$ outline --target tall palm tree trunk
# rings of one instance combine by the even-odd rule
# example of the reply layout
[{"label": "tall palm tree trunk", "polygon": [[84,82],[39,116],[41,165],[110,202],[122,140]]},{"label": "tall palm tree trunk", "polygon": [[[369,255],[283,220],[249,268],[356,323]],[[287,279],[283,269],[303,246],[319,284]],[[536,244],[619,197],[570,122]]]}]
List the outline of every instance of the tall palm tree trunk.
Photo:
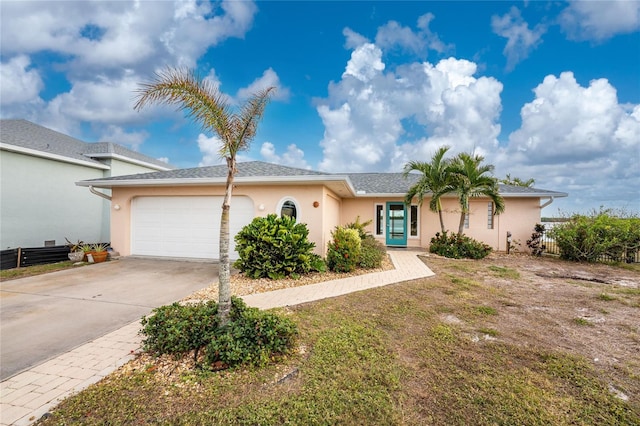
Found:
[{"label": "tall palm tree trunk", "polygon": [[229,214],[233,187],[233,183],[236,167],[235,158],[227,158],[228,173],[226,183],[225,195],[223,200],[220,227],[220,244],[219,289],[218,315],[220,324],[222,327],[229,322],[229,315],[231,307],[230,264],[229,252],[230,250],[230,216]]},{"label": "tall palm tree trunk", "polygon": [[466,213],[463,211],[461,214],[458,231],[458,235],[461,236],[463,233],[464,226]]}]

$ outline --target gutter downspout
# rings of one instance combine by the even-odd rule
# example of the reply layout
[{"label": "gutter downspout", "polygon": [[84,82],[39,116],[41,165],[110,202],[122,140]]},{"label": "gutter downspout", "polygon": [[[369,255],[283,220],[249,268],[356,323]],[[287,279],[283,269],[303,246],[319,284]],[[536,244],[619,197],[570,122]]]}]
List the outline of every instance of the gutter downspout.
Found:
[{"label": "gutter downspout", "polygon": [[110,201],[112,200],[112,197],[103,193],[99,192],[96,190],[95,190],[93,186],[89,186],[89,188],[90,192],[107,200]]},{"label": "gutter downspout", "polygon": [[549,205],[553,203],[554,199],[554,197],[550,197],[548,201],[538,207],[541,209],[542,209]]}]

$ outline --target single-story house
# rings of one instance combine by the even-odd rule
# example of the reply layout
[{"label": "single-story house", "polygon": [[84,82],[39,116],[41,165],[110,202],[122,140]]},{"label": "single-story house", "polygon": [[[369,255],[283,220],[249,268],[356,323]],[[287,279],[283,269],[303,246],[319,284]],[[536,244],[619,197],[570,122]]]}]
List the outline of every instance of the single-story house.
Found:
[{"label": "single-story house", "polygon": [[0,124],[0,249],[23,247],[37,247],[66,244],[65,237],[73,241],[82,240],[86,242],[108,242],[110,238],[110,202],[91,194],[87,189],[74,185],[79,180],[107,178],[113,176],[174,169],[163,162],[111,142],[88,143],[25,120],[15,119],[1,119]]},{"label": "single-story house", "polygon": [[[406,180],[401,173],[326,173],[254,161],[239,163],[234,183],[230,223],[232,237],[255,217],[272,213],[290,215],[309,226],[309,240],[315,242],[317,254],[324,255],[334,227],[355,221],[359,215],[361,222],[372,220],[369,231],[380,241],[388,246],[428,248],[430,240],[440,229],[438,215],[428,209],[428,196],[422,207],[415,204],[407,205],[403,202],[405,193],[419,176],[411,175]],[[227,172],[227,165],[221,165],[89,180],[78,182],[80,186],[110,189],[112,194],[111,205],[111,244],[121,255],[137,255],[216,259],[219,255],[219,226]],[[464,233],[488,244],[497,250],[507,251],[507,231],[523,243],[529,238],[536,223],[540,221],[541,208],[567,193],[501,184],[500,191],[505,200],[506,210],[502,215],[493,215],[493,205],[488,199],[473,198]],[[454,195],[444,197],[443,202],[445,224],[449,229],[457,231],[461,211]],[[233,251],[231,257],[238,257]]]}]

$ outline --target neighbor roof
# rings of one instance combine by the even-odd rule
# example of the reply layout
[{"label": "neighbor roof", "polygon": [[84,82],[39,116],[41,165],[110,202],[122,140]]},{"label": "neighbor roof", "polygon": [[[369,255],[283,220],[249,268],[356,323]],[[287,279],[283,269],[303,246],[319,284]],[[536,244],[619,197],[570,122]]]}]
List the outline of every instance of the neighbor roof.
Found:
[{"label": "neighbor roof", "polygon": [[[298,184],[323,183],[343,196],[369,197],[392,196],[402,196],[419,178],[419,174],[409,174],[406,179],[402,173],[355,173],[337,174],[290,167],[260,161],[238,162],[235,182],[261,185],[294,183]],[[171,170],[81,181],[77,185],[102,187],[107,188],[117,186],[149,186],[160,185],[164,186],[185,185],[217,185],[226,183],[227,165],[212,166]],[[500,184],[500,194],[506,197],[566,197],[567,193]]]},{"label": "neighbor roof", "polygon": [[88,143],[53,130],[22,119],[1,119],[0,124],[0,143],[4,149],[30,153],[36,155],[40,153],[44,156],[62,159],[67,159],[94,165],[104,169],[104,164],[96,159],[100,158],[119,158],[123,160],[132,160],[165,169],[174,168],[166,163],[127,148],[112,142],[106,142]]}]

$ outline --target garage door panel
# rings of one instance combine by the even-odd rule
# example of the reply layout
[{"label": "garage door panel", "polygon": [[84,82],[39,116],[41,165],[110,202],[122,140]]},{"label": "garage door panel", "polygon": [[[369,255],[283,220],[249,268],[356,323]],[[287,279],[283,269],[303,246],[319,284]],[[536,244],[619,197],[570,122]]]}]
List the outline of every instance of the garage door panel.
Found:
[{"label": "garage door panel", "polygon": [[[132,221],[131,254],[174,257],[219,259],[219,231],[221,212],[222,197],[198,197],[138,197],[133,200],[132,209]],[[232,199],[232,212],[230,219],[231,248],[230,255],[232,259],[237,258],[233,236],[252,220],[254,211],[253,202],[249,197],[237,196]]]}]

